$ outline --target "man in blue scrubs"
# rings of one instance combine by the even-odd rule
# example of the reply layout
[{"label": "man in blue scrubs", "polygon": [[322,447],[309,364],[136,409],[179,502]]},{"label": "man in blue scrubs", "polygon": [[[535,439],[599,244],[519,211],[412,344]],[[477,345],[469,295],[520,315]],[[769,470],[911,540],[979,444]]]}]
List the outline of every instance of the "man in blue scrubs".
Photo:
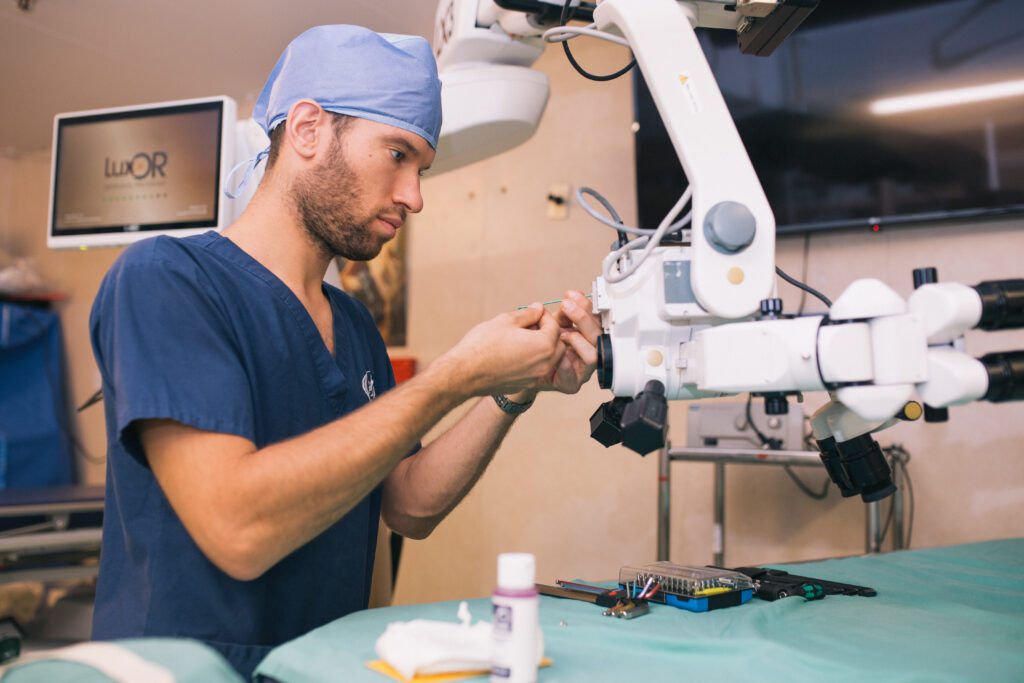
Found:
[{"label": "man in blue scrubs", "polygon": [[[593,374],[599,325],[586,299],[575,291],[555,318],[538,305],[482,323],[412,380],[396,388],[384,345],[365,307],[322,280],[331,258],[370,260],[422,204],[418,178],[432,160],[440,126],[440,86],[430,48],[422,38],[378,34],[352,26],[323,26],[306,32],[290,44],[270,75],[253,115],[271,135],[266,174],[243,216],[226,231],[182,239],[158,237],[127,248],[106,277],[95,301],[90,324],[94,351],[102,374],[109,446],[106,514],[93,637],[174,636],[196,638],[213,646],[247,677],[271,648],[367,605],[379,517],[404,537],[423,538],[454,508],[482,473],[512,423],[542,389],[573,393]],[[446,413],[473,397],[483,397],[444,435],[418,450],[419,441]]]}]

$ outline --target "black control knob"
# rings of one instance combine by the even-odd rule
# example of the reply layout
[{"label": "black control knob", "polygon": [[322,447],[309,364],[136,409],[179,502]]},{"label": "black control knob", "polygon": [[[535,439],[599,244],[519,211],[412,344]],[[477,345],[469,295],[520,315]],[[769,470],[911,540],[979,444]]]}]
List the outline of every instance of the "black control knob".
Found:
[{"label": "black control knob", "polygon": [[816,440],[822,462],[832,482],[836,484],[843,498],[857,495],[859,491],[850,479],[849,475],[843,466],[841,453],[834,437],[828,437],[821,440]]},{"label": "black control knob", "polygon": [[645,385],[644,391],[638,394],[632,402],[625,406],[622,419],[622,442],[624,446],[642,455],[664,447],[667,437],[667,423],[668,411],[664,385],[660,381],[652,380]]},{"label": "black control knob", "polygon": [[924,405],[924,421],[930,423],[938,423],[947,422],[949,418],[949,412],[948,408],[935,408],[926,404]]},{"label": "black control knob", "polygon": [[764,405],[766,415],[786,415],[788,412],[788,401],[785,395],[778,394],[764,396]]},{"label": "black control knob", "polygon": [[769,298],[760,301],[760,312],[762,317],[771,318],[776,318],[780,317],[783,311],[783,302],[781,298]]},{"label": "black control knob", "polygon": [[890,466],[876,441],[868,433],[838,444],[833,436],[817,441],[821,459],[831,479],[838,487],[843,498],[860,494],[864,502],[872,502],[883,499],[896,491]]},{"label": "black control knob", "polygon": [[896,488],[892,481],[892,471],[877,442],[870,435],[866,434],[837,444],[842,457],[842,465],[852,483],[865,503],[881,500],[895,492]]},{"label": "black control knob", "polygon": [[937,269],[933,267],[926,267],[924,268],[918,268],[913,270],[913,278],[914,288],[916,289],[925,284],[933,284],[938,282]]},{"label": "black control knob", "polygon": [[622,442],[622,419],[624,408],[634,400],[626,397],[617,397],[610,401],[604,403],[590,416],[591,437],[606,447],[606,448]]}]

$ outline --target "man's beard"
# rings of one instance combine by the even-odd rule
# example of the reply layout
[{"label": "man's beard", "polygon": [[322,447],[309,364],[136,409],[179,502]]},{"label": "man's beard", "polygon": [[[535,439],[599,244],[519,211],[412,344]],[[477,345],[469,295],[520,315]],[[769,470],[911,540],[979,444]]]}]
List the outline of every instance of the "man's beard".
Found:
[{"label": "man's beard", "polygon": [[372,222],[382,213],[398,214],[404,219],[405,211],[400,208],[375,210],[368,216],[359,216],[357,212],[362,189],[356,173],[343,157],[340,141],[335,139],[324,163],[299,175],[293,183],[293,193],[303,226],[314,244],[333,255],[356,261],[370,260],[379,254],[386,240],[374,234]]}]

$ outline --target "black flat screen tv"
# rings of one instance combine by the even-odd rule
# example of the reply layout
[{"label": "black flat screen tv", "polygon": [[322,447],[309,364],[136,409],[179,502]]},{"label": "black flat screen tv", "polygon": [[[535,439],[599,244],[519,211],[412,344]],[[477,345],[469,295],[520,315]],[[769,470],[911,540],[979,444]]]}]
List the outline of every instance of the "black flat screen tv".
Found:
[{"label": "black flat screen tv", "polygon": [[[779,233],[892,225],[1024,213],[1024,3],[1019,0],[951,0],[929,1],[822,0],[815,12],[768,58],[741,55],[731,32],[699,30],[701,43],[774,212]],[[640,73],[634,76],[638,205],[642,227],[655,227],[685,187],[684,174]]]}]

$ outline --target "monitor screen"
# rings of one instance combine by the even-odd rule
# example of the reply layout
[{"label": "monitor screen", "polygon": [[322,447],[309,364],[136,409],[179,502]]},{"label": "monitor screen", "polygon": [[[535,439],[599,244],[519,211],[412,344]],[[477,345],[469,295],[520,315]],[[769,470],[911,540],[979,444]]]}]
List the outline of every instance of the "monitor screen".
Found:
[{"label": "monitor screen", "polygon": [[[1024,211],[1024,14],[1018,0],[858,0],[854,2],[823,0],[809,18],[767,59],[740,54],[734,35],[726,31],[699,31],[702,46],[773,210],[780,233],[1003,215]],[[638,198],[643,226],[656,226],[686,184],[681,168],[645,85],[638,77],[636,86]]]},{"label": "monitor screen", "polygon": [[220,189],[225,166],[230,163],[235,121],[235,104],[227,97],[57,115],[55,122],[49,240],[51,247],[72,247],[123,244],[159,233],[185,235],[222,227],[225,206]]}]

